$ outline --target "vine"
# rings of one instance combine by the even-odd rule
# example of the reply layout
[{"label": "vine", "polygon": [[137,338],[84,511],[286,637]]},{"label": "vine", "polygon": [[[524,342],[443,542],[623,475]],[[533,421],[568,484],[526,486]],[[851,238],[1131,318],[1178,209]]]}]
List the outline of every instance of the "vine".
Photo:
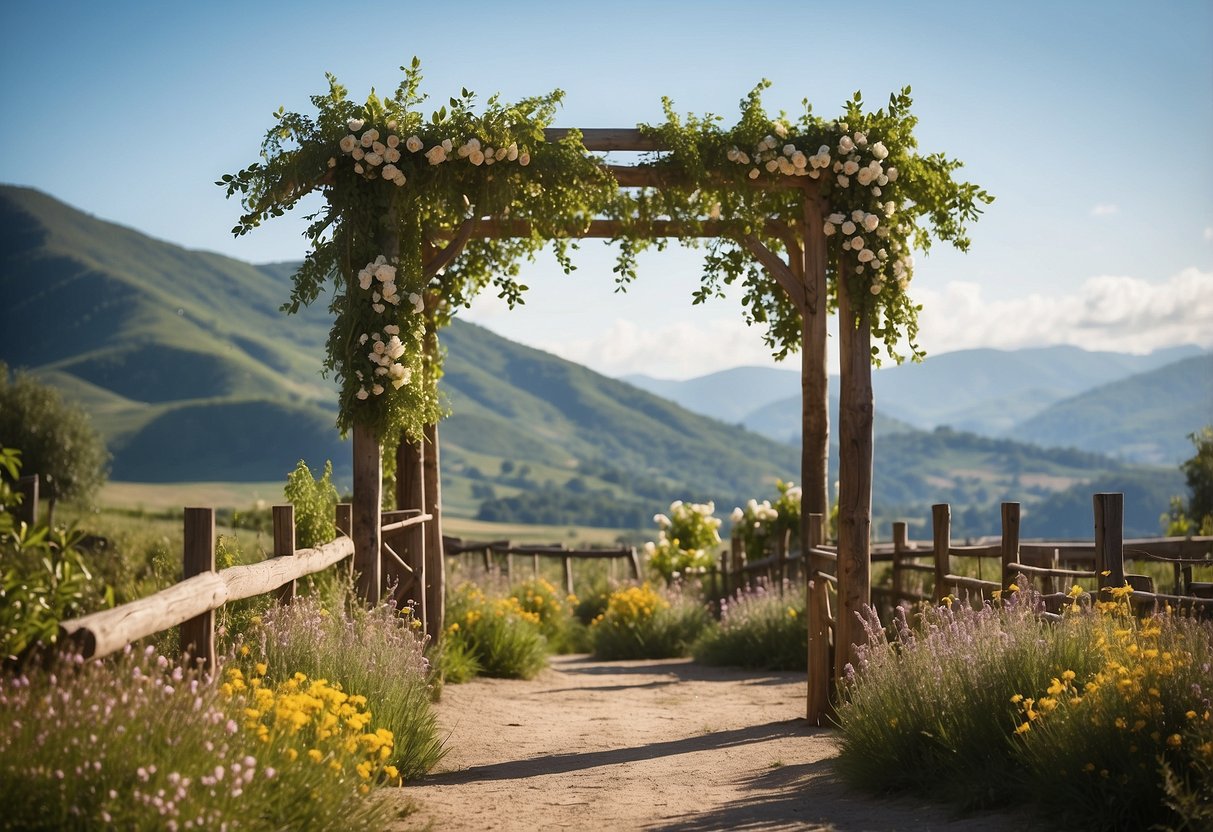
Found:
[{"label": "vine", "polygon": [[[747,323],[766,325],[765,340],[779,359],[800,346],[800,309],[751,256],[746,241],[756,241],[773,253],[793,251],[804,237],[803,189],[784,187],[790,179],[818,190],[827,208],[823,228],[828,240],[829,309],[836,308],[841,272],[857,307],[872,312],[873,334],[897,361],[903,337],[916,358],[917,311],[907,292],[914,270],[911,248],[926,252],[934,238],[967,250],[966,226],[992,198],[985,191],[951,177],[961,164],[942,155],[918,156],[908,88],[890,98],[888,108],[865,114],[858,92],[832,122],[816,117],[807,103],[800,118],[770,117],[762,106],[763,81],[742,102],[739,122],[725,131],[714,116],[680,118],[665,98],[665,123],[641,128],[667,149],[644,162],[660,177],[663,187],[621,191],[600,158],[589,155],[575,129],[552,143],[543,137],[564,95],[560,91],[507,104],[492,96],[477,114],[475,94],[466,89],[424,118],[420,63],[415,57],[393,95],[356,104],[331,74],[327,94],[314,96],[315,117],[278,110],[262,144],[260,161],[219,181],[230,197],[239,194],[245,211],[232,232],[239,236],[294,208],[307,193],[323,188],[327,203],[308,218],[309,253],[296,274],[286,313],[317,301],[331,281],[333,322],[324,367],[340,382],[339,428],[368,425],[385,444],[401,434],[415,439],[441,415],[436,386],[442,367],[436,332],[480,291],[492,285],[511,307],[523,300],[519,265],[549,243],[563,269],[572,271],[571,241],[599,216],[619,220],[617,282],[622,290],[635,278],[637,252],[666,242],[654,234],[653,220],[669,220],[688,234],[682,241],[695,245],[693,235],[714,223],[695,304],[724,294],[724,287],[739,282]],[[484,217],[523,224],[530,233],[471,239],[472,222]]]}]

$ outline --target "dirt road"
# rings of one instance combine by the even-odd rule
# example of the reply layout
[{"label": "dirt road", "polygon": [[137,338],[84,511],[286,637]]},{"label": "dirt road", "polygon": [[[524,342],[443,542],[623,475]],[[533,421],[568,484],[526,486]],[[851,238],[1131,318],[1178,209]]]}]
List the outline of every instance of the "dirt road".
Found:
[{"label": "dirt road", "polygon": [[446,688],[437,710],[451,749],[435,773],[402,791],[422,808],[399,828],[417,830],[429,822],[434,830],[712,830],[725,829],[892,830],[986,832],[1031,828],[1022,817],[998,814],[957,819],[949,808],[910,799],[877,800],[842,786],[831,770],[837,742],[833,731],[808,726],[803,718],[806,691],[803,673],[768,673],[700,667],[685,660],[598,662],[575,656],[553,658],[550,668],[533,681],[482,680]]}]

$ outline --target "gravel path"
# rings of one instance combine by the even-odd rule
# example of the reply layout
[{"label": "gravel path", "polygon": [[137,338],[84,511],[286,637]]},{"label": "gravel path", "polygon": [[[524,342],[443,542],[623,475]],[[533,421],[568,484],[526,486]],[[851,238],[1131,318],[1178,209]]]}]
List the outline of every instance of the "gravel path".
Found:
[{"label": "gravel path", "polygon": [[998,813],[957,819],[948,808],[909,799],[877,800],[844,787],[831,772],[837,742],[833,731],[808,726],[803,717],[806,693],[803,673],[756,672],[703,667],[684,660],[597,662],[582,656],[562,656],[533,681],[485,680],[445,688],[438,712],[450,750],[435,772],[402,792],[420,806],[398,829],[471,830],[709,830],[728,829],[889,830],[995,832],[1032,828],[1024,817]]}]

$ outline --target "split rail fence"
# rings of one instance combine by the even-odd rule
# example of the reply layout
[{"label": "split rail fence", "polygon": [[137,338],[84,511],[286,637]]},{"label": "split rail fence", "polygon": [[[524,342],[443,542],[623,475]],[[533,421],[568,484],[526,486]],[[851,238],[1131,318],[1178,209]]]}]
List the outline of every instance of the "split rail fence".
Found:
[{"label": "split rail fence", "polygon": [[[516,545],[507,540],[480,542],[465,541],[459,538],[443,537],[444,553],[449,557],[458,557],[466,564],[470,556],[480,555],[485,572],[503,571],[508,582],[513,582],[515,571],[515,557],[529,557],[531,561],[531,573],[534,578],[541,575],[540,558],[555,558],[561,560],[565,592],[571,595],[574,591],[574,560],[608,560],[612,565],[619,560],[625,561],[634,579],[639,580],[642,572],[640,556],[635,547],[569,549],[560,544],[547,545],[529,544]],[[503,559],[504,569],[498,565],[498,558]]]}]

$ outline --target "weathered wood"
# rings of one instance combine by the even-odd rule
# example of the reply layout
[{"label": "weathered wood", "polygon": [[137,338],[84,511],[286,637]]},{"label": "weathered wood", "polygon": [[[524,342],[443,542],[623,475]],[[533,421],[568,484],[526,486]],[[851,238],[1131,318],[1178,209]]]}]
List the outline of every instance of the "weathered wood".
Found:
[{"label": "weathered wood", "polygon": [[772,251],[754,234],[748,234],[742,237],[742,243],[797,307],[802,309],[805,304],[805,289],[802,276],[803,272],[803,256],[800,247],[788,250],[788,262],[784,261],[779,255]]},{"label": "weathered wood", "polygon": [[[273,533],[273,556],[293,556],[296,548],[295,526],[294,522],[293,505],[274,505],[272,509]],[[288,603],[293,600],[296,594],[296,582],[292,580],[284,584],[276,590],[276,599],[279,604]]]},{"label": "weathered wood", "polygon": [[[196,576],[214,575],[215,566],[215,513],[213,508],[186,507],[184,511],[184,535],[183,578],[187,580]],[[205,672],[213,670],[216,665],[214,638],[214,606],[209,608],[181,622],[179,636],[181,650]]]},{"label": "weathered wood", "polygon": [[36,525],[38,514],[40,478],[38,474],[33,474],[20,477],[16,484],[16,492],[21,495],[22,499],[15,515],[18,522],[23,522],[32,527]]},{"label": "weathered wood", "polygon": [[[297,550],[293,556],[275,558],[254,564],[230,567],[219,572],[205,571],[147,597],[110,609],[62,622],[59,628],[61,644],[70,645],[86,658],[100,658],[122,649],[127,644],[210,614],[224,604],[273,591],[287,582],[321,571],[354,554],[354,543],[348,538],[340,538],[335,541],[310,549]],[[209,530],[204,515],[189,522],[200,523],[192,536],[201,550]],[[196,643],[196,637],[183,633],[182,645]],[[207,513],[212,509],[196,509]]]},{"label": "weathered wood", "polygon": [[574,594],[574,578],[573,573],[572,558],[566,554],[562,559],[564,580],[566,592],[568,595]]},{"label": "weathered wood", "polygon": [[[576,228],[554,236],[568,238],[601,238],[612,239],[617,238],[632,230],[640,230],[652,237],[693,237],[708,238],[731,236],[738,232],[734,227],[722,222],[710,221],[692,225],[675,221],[655,220],[639,226],[614,220],[593,219]],[[476,238],[496,239],[522,237],[532,237],[533,226],[525,221],[481,218],[477,220],[472,236]],[[764,229],[769,233],[777,234],[782,231],[783,225],[773,221]]]},{"label": "weathered wood", "polygon": [[[352,504],[348,503],[339,503],[336,507],[335,516],[335,524],[337,528],[339,536],[342,535],[352,540]],[[350,558],[346,567],[348,576],[352,578],[353,574],[353,558]]]},{"label": "weathered wood", "polygon": [[[629,547],[629,560],[631,567],[632,575],[635,580],[639,581],[641,577],[641,559],[637,547]],[[727,593],[727,584],[726,591]]]},{"label": "weathered wood", "polygon": [[[395,538],[401,558],[409,567],[407,574],[393,563],[384,564],[389,568],[385,576],[385,582],[398,584],[397,600],[402,605],[411,604],[414,612],[424,627],[427,613],[424,584],[426,565],[426,531],[424,523],[414,523],[409,526],[401,526],[402,531]],[[396,507],[399,512],[416,512],[409,518],[426,515],[426,502],[424,469],[426,450],[424,441],[402,438],[396,449]],[[393,522],[407,522],[394,516]]]},{"label": "weathered wood", "polygon": [[354,565],[357,592],[364,601],[372,605],[379,604],[382,590],[381,551],[382,461],[378,437],[365,425],[355,424],[352,431],[353,479],[353,538],[355,546]]},{"label": "weathered wood", "polygon": [[[829,482],[829,441],[830,433],[828,343],[827,275],[828,253],[823,228],[823,202],[818,198],[807,196],[803,205],[804,228],[803,270],[801,274],[805,287],[801,334],[802,446],[801,462],[802,492],[802,547],[807,539],[806,518],[813,513],[828,518],[830,511]],[[826,542],[824,535],[817,545]]]},{"label": "weathered wood", "polygon": [[[595,152],[622,151],[657,151],[664,148],[652,137],[645,135],[637,128],[580,128],[582,143],[587,150]],[[568,135],[570,128],[560,128],[550,127],[544,129],[544,140],[548,142],[558,142]]]},{"label": "weathered wood", "polygon": [[934,563],[934,585],[932,593],[936,603],[941,602],[946,593],[946,576],[950,570],[950,506],[946,504],[934,504],[932,508],[932,520]]},{"label": "weathered wood", "polygon": [[839,606],[837,614],[835,673],[841,678],[845,665],[853,661],[852,647],[866,642],[866,635],[856,616],[870,601],[870,541],[873,463],[873,427],[874,407],[871,371],[871,328],[870,313],[864,304],[853,302],[849,288],[850,280],[845,267],[840,270],[839,309],[840,373],[839,436],[839,509],[838,550]]},{"label": "weathered wood", "polygon": [[1125,585],[1123,534],[1123,493],[1095,493],[1093,499],[1095,550],[1095,567],[1098,585],[1101,590],[1108,588],[1118,588]]},{"label": "weathered wood", "polygon": [[1003,589],[1008,589],[1015,576],[1012,572],[1012,565],[1020,560],[1019,554],[1020,540],[1020,504],[1016,502],[1002,502],[1001,507],[1001,577]]},{"label": "weathered wood", "polygon": [[806,718],[811,725],[824,726],[830,713],[830,685],[832,674],[829,645],[830,631],[827,588],[826,581],[815,577],[815,573],[810,572],[811,580],[806,582],[808,618],[808,670],[807,674],[808,688]]},{"label": "weathered wood", "polygon": [[438,424],[426,426],[423,463],[425,510],[432,519],[425,526],[424,571],[425,619],[426,631],[435,637],[444,630],[446,584],[442,529],[442,504],[440,466],[440,440]]},{"label": "weathered wood", "polygon": [[895,521],[892,525],[892,539],[894,556],[892,570],[892,593],[894,605],[900,604],[901,596],[904,587],[903,562],[904,553],[908,551],[907,536],[907,523],[903,521]]}]

